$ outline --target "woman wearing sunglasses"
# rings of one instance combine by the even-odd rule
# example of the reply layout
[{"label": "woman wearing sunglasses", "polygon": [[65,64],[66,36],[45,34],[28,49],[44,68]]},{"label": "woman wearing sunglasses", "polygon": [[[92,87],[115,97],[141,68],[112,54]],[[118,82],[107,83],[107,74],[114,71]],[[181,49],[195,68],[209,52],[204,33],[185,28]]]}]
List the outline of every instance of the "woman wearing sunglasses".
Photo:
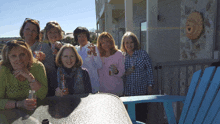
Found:
[{"label": "woman wearing sunglasses", "polygon": [[2,60],[0,63],[0,110],[16,108],[22,108],[28,110],[32,110],[36,108],[36,102],[30,99],[25,99],[28,98],[29,90],[35,90],[36,92],[37,98],[38,98],[42,99],[46,97],[47,91],[47,81],[45,69],[43,64],[35,59],[32,54],[31,50],[27,44],[28,43],[26,43],[22,41],[18,41],[14,40],[9,42],[3,47],[2,54]]},{"label": "woman wearing sunglasses", "polygon": [[[52,88],[49,88],[48,96],[53,96],[55,92],[55,89],[53,88],[57,87],[56,74],[55,62],[54,57],[52,53],[52,51],[47,43],[40,42],[40,32],[39,21],[34,19],[26,18],[20,30],[20,35],[30,47],[35,58],[42,62],[44,65],[46,69],[48,79],[48,83],[50,84]],[[53,91],[50,91],[51,90]]]}]

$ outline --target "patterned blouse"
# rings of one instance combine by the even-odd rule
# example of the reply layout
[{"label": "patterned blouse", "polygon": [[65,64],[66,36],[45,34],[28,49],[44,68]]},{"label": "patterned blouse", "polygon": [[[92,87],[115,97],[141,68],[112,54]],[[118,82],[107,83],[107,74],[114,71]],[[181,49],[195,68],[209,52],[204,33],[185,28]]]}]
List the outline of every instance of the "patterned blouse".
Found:
[{"label": "patterned blouse", "polygon": [[134,52],[132,56],[131,56],[126,53],[125,58],[125,70],[134,66],[135,68],[134,72],[130,73],[132,74],[126,76],[124,81],[125,85],[124,90],[124,94],[127,96],[143,95],[147,94],[147,86],[154,83],[153,76],[153,74],[151,60],[149,57],[149,56],[146,51],[142,50],[137,50],[135,51]]}]

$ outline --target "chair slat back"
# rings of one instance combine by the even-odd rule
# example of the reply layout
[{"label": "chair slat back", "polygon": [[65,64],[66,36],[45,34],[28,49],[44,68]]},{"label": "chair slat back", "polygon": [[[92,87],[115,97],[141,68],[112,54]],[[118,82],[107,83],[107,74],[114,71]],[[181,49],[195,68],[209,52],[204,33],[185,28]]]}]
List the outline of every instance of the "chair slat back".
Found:
[{"label": "chair slat back", "polygon": [[200,78],[201,74],[201,70],[195,72],[192,78],[186,98],[182,112],[179,122],[179,124],[187,123],[188,124],[193,123],[194,120],[196,116],[200,106],[208,87],[210,83],[210,81],[213,76],[214,70],[215,72],[215,67],[208,67],[210,68],[206,68],[201,78],[201,81]]},{"label": "chair slat back", "polygon": [[200,70],[196,72],[193,74],[192,80],[191,78],[191,83],[189,87],[188,91],[184,104],[181,115],[179,120],[179,124],[183,124],[185,119],[188,112],[188,107],[189,109],[192,99],[193,99],[194,91],[196,88],[197,84],[199,81],[201,74],[202,71]]},{"label": "chair slat back", "polygon": [[219,124],[220,122],[220,112],[219,110],[212,124]]},{"label": "chair slat back", "polygon": [[[196,117],[194,123],[198,124],[202,124],[204,120],[209,121],[204,123],[204,124],[208,124],[208,123],[212,124],[212,121],[210,120],[214,120],[214,118],[217,112],[218,112],[217,109],[218,110],[220,106],[219,102],[220,104],[220,96],[218,96],[218,94],[220,95],[219,91],[220,81],[220,68],[217,68],[217,69],[212,80],[210,85],[206,93],[205,94],[205,98],[204,98],[202,103],[200,107]],[[210,108],[214,107],[212,108],[216,110],[216,111],[212,111]],[[206,114],[209,112],[211,114]]]},{"label": "chair slat back", "polygon": [[219,91],[215,98],[210,108],[209,109],[204,121],[203,124],[214,124],[212,123],[214,119],[215,120],[218,121],[216,119],[220,118],[220,116],[217,115],[220,115],[216,113],[219,113],[220,101],[220,93]]}]

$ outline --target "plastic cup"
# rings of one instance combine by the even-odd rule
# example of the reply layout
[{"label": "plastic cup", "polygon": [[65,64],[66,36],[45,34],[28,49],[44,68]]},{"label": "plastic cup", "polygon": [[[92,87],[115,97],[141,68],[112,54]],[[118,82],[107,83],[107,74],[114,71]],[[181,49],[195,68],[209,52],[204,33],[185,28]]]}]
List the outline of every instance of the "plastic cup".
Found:
[{"label": "plastic cup", "polygon": [[[31,100],[32,100],[36,103],[37,102],[37,98],[36,95],[35,90],[29,90],[29,94],[28,99]],[[35,105],[36,104],[32,105],[35,106]]]},{"label": "plastic cup", "polygon": [[113,70],[113,65],[110,65],[109,70],[109,74],[110,76],[114,75]]}]

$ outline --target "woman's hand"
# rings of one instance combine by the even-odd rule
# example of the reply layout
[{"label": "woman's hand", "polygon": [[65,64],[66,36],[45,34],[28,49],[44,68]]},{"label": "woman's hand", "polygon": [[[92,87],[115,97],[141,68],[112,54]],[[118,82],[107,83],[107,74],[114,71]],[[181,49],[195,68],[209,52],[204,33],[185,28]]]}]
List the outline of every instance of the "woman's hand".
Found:
[{"label": "woman's hand", "polygon": [[53,53],[51,54],[56,55],[58,53],[57,49],[53,49]]},{"label": "woman's hand", "polygon": [[32,90],[38,91],[41,87],[41,84],[37,81],[34,79],[33,78],[34,82],[32,82],[29,84]]},{"label": "woman's hand", "polygon": [[44,61],[46,56],[45,53],[44,53],[41,51],[40,50],[38,54],[40,55],[36,55],[36,59],[37,59],[42,62],[43,61]]},{"label": "woman's hand", "polygon": [[87,47],[90,49],[90,53],[94,55],[95,56],[97,56],[97,53],[96,53],[94,44],[90,43],[90,46]]},{"label": "woman's hand", "polygon": [[[53,55],[56,55],[58,52],[58,48],[59,50],[62,46],[63,45],[59,42],[56,42],[54,43],[55,47],[51,50],[53,51]],[[56,48],[57,48],[57,49],[56,50]]]},{"label": "woman's hand", "polygon": [[61,96],[62,98],[63,94],[62,90],[58,87],[57,89],[56,87],[55,96]]},{"label": "woman's hand", "polygon": [[59,42],[55,42],[55,48],[56,48],[60,49],[62,46],[63,45]]},{"label": "woman's hand", "polygon": [[13,75],[20,81],[23,81],[27,79],[30,81],[32,81],[30,80],[34,78],[34,76],[27,70],[29,69],[23,69],[25,68],[21,69],[20,69],[13,71]]},{"label": "woman's hand", "polygon": [[22,101],[18,101],[17,103],[17,107],[19,107],[29,110],[34,110],[37,106],[37,102],[36,102],[32,99],[25,99]]},{"label": "woman's hand", "polygon": [[113,64],[109,66],[111,67],[109,68],[112,68],[114,74],[118,74],[118,70],[116,66]]},{"label": "woman's hand", "polygon": [[15,76],[19,81],[23,81],[27,79],[30,83],[29,86],[30,84],[31,89],[37,91],[41,88],[41,84],[36,80],[35,81],[35,77],[27,70],[29,69],[18,69],[20,70],[15,70],[13,73]]},{"label": "woman's hand", "polygon": [[135,68],[133,65],[130,69],[129,67],[125,72],[125,75],[129,75],[134,72]]},{"label": "woman's hand", "polygon": [[148,86],[148,95],[152,95],[153,94],[153,90],[152,86]]}]

